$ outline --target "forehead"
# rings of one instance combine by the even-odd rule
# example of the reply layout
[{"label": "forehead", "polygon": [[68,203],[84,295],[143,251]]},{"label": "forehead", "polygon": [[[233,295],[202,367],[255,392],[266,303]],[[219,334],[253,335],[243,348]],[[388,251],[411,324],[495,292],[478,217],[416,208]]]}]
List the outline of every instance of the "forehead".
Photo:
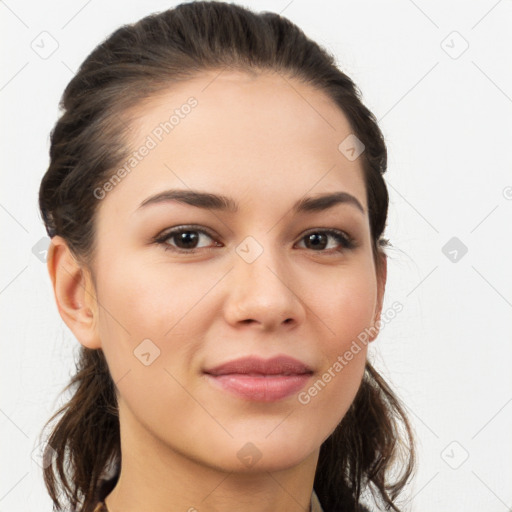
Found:
[{"label": "forehead", "polygon": [[[249,136],[253,142],[267,146],[299,141],[318,142],[322,138],[325,142],[320,149],[333,145],[336,150],[338,138],[351,133],[350,125],[344,113],[323,91],[279,73],[262,72],[258,74],[232,71],[209,71],[183,82],[178,82],[134,107],[133,140],[149,133],[158,126],[172,119],[172,139],[193,130],[197,137],[207,134],[214,141],[221,139],[235,147],[237,142],[247,142]],[[192,109],[187,108],[187,102],[193,98],[196,104]],[[243,151],[249,151],[250,147],[244,146]]]},{"label": "forehead", "polygon": [[343,190],[356,196],[366,209],[366,201],[361,158],[349,159],[339,146],[353,132],[344,113],[325,93],[309,85],[277,73],[251,73],[228,71],[209,71],[188,80],[172,84],[169,88],[137,105],[130,113],[129,132],[130,154],[123,164],[129,172],[108,196],[106,203],[114,201],[135,207],[146,197],[169,188],[192,188],[236,196],[241,204],[282,202],[287,198],[294,203],[303,195]]}]

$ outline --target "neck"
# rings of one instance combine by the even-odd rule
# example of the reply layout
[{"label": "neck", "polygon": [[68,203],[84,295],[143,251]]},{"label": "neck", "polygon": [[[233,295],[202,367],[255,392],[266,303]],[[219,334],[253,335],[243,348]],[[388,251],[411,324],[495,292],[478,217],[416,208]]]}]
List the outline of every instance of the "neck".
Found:
[{"label": "neck", "polygon": [[242,472],[210,466],[185,456],[157,439],[128,415],[121,422],[121,447],[122,459],[119,480],[105,501],[110,512],[136,512],[149,509],[153,512],[169,512],[179,510],[190,512],[279,512],[309,512],[314,479],[319,450],[313,453],[297,465],[285,469],[263,468],[257,471],[253,468]]}]

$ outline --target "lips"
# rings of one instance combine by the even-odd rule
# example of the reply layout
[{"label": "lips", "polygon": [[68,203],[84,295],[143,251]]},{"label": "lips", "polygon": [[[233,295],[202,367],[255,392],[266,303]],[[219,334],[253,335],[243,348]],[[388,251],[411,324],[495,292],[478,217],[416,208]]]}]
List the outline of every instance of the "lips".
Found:
[{"label": "lips", "polygon": [[230,361],[204,371],[209,382],[218,389],[228,392],[246,400],[265,402],[272,402],[288,397],[303,388],[313,373],[312,369],[304,363],[288,356],[279,356],[266,360],[252,356]]},{"label": "lips", "polygon": [[288,356],[279,356],[266,360],[254,356],[250,356],[227,362],[208,370],[205,370],[205,373],[216,376],[232,374],[277,375],[281,375],[286,376],[312,373],[312,369],[305,364],[298,360]]}]

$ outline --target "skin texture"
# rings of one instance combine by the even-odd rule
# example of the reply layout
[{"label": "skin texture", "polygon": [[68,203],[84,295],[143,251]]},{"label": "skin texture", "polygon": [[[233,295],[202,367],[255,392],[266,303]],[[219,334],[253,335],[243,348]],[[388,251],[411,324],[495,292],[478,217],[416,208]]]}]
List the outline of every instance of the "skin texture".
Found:
[{"label": "skin texture", "polygon": [[[373,255],[361,159],[350,161],[337,147],[352,132],[345,116],[324,93],[293,79],[270,73],[252,74],[217,70],[180,83],[136,108],[130,126],[131,151],[139,148],[156,127],[192,96],[199,102],[100,202],[96,224],[97,246],[91,270],[77,264],[62,237],[53,237],[48,266],[60,315],[82,345],[103,350],[118,391],[123,459],[120,480],[106,501],[111,512],[191,510],[206,511],[308,511],[320,446],[348,411],[363,377],[367,349],[365,345],[308,404],[301,404],[296,395],[267,403],[246,400],[210,385],[201,370],[242,356],[255,355],[266,358],[286,353],[306,363],[315,370],[306,390],[344,354],[359,334],[379,320],[386,278],[385,259],[382,272],[377,276]],[[228,195],[240,204],[237,213],[204,210],[175,201],[137,208],[146,198],[162,191],[179,188]],[[160,232],[189,223],[204,228],[214,236],[200,235],[194,254],[174,252],[152,241]],[[338,191],[348,192],[360,200],[364,213],[346,202],[323,212],[293,214],[292,205],[303,197]],[[313,228],[339,229],[356,240],[356,248],[346,250],[337,239],[327,235],[325,248],[315,248],[304,235]],[[160,350],[159,356],[147,366],[133,353],[145,338],[151,340],[150,353]],[[250,250],[263,250],[250,264],[235,250],[247,242]],[[242,448],[259,459],[251,465],[237,455]],[[182,247],[176,237],[166,239],[167,247]]]}]

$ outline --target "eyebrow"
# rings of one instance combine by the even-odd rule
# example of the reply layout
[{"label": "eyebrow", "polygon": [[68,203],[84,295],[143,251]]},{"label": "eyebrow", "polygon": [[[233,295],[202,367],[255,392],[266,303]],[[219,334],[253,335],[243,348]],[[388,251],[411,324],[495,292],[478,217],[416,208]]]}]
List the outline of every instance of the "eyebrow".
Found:
[{"label": "eyebrow", "polygon": [[[167,190],[152,196],[144,200],[139,206],[137,210],[153,204],[156,204],[175,201],[196,207],[206,209],[211,209],[223,212],[236,213],[240,210],[237,202],[231,198],[227,196],[193,190],[184,190],[176,189],[174,190]],[[292,208],[294,213],[301,213],[325,211],[339,204],[347,204],[356,207],[361,213],[365,213],[364,208],[356,197],[346,192],[338,192],[325,194],[303,198],[297,201]]]}]

